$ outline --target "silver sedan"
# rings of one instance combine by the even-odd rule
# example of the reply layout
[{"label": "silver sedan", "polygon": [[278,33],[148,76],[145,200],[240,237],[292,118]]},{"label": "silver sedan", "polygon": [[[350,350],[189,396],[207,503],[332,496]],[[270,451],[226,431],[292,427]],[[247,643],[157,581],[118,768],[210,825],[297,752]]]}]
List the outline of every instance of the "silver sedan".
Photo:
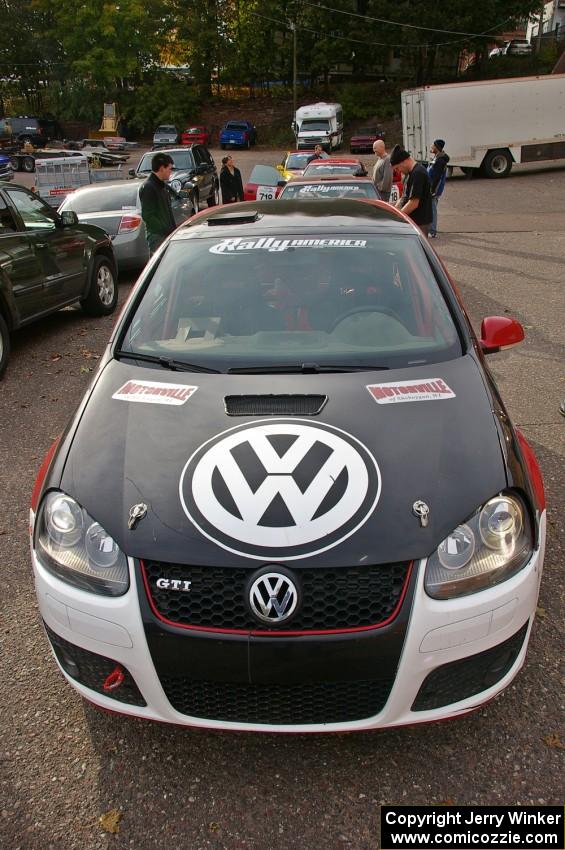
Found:
[{"label": "silver sedan", "polygon": [[[141,204],[138,192],[144,180],[122,180],[96,185],[86,186],[75,191],[66,198],[58,211],[73,210],[77,215],[80,222],[97,225],[107,232],[112,240],[115,256],[120,270],[143,267],[149,258],[145,229],[141,216]],[[181,200],[173,198],[172,203],[176,223],[180,224],[194,212],[189,197]]]}]

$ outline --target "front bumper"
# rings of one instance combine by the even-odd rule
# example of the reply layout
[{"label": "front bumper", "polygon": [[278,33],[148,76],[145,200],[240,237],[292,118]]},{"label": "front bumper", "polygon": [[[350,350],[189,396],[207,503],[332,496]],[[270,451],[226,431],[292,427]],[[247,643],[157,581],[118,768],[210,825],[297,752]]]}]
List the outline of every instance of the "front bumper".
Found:
[{"label": "front bumper", "polygon": [[[324,637],[308,637],[308,653],[303,653],[305,638],[296,638],[294,642],[275,637],[256,639],[264,656],[252,700],[270,700],[274,706],[272,722],[247,722],[190,715],[172,707],[186,705],[186,688],[192,675],[197,679],[198,694],[191,694],[191,705],[212,706],[227,718],[238,716],[243,690],[249,703],[248,685],[233,672],[238,663],[242,670],[246,664],[242,646],[232,634],[208,636],[198,631],[188,634],[169,628],[170,650],[158,658],[155,647],[164,631],[160,623],[148,628],[147,611],[142,611],[134,564],[130,562],[131,587],[124,596],[113,599],[90,594],[71,587],[46,571],[31,551],[39,606],[46,626],[64,642],[102,657],[100,669],[109,670],[102,662],[123,665],[142,697],[134,704],[106,695],[102,690],[80,684],[58,664],[67,679],[87,699],[103,708],[163,722],[230,730],[277,732],[339,732],[374,729],[437,720],[464,714],[492,698],[510,683],[524,662],[539,591],[545,544],[545,512],[540,521],[540,545],[525,568],[503,584],[460,599],[442,601],[429,598],[423,588],[425,560],[415,563],[411,591],[392,626],[404,634],[398,654],[391,650],[391,631],[375,629],[342,643],[334,640],[331,661],[326,660],[328,645]],[[303,722],[309,715],[299,708],[307,700],[338,707],[322,722]],[[215,660],[198,671],[198,658],[206,640],[214,642],[212,656],[207,645],[206,658]],[[372,665],[381,691],[362,686],[367,680],[367,665]],[[452,702],[449,695],[457,692],[457,682],[464,684],[470,695]],[[281,691],[286,687],[295,688],[296,709],[286,693],[281,707]],[[375,660],[374,649],[382,645],[382,660]]]}]

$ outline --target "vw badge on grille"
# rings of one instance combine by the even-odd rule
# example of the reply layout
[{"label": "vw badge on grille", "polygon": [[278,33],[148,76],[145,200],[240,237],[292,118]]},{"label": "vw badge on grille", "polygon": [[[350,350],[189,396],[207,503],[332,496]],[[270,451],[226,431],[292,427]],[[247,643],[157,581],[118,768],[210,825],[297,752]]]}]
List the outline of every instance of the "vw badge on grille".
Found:
[{"label": "vw badge on grille", "polygon": [[270,571],[263,572],[253,581],[249,590],[248,601],[253,614],[260,622],[277,625],[289,619],[296,610],[299,599],[297,587],[289,576],[281,572]]}]

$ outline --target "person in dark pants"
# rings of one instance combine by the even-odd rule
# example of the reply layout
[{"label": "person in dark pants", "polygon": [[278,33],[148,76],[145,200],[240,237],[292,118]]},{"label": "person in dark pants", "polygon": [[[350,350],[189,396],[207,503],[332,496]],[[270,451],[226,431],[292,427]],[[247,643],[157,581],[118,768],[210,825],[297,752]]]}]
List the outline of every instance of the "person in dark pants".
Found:
[{"label": "person in dark pants", "polygon": [[430,181],[431,187],[433,210],[433,219],[429,234],[430,238],[437,238],[437,208],[439,200],[444,191],[447,175],[447,167],[450,158],[444,150],[445,145],[445,141],[441,139],[436,139],[431,146],[430,150],[432,157],[427,170]]},{"label": "person in dark pants", "polygon": [[222,158],[222,168],[220,174],[220,183],[222,194],[222,200],[224,204],[232,203],[244,200],[242,180],[240,170],[236,167],[232,156],[229,155]]},{"label": "person in dark pants", "polygon": [[171,205],[171,192],[166,182],[170,177],[173,166],[173,160],[171,156],[163,152],[154,155],[152,159],[152,172],[140,188],[141,214],[146,230],[146,234],[150,255],[152,255],[167,237],[171,233],[177,228]]},{"label": "person in dark pants", "polygon": [[390,161],[391,165],[399,170],[405,176],[403,193],[396,206],[411,218],[420,228],[427,237],[433,218],[432,200],[430,182],[426,169],[414,160],[410,153],[403,149],[400,145],[396,145],[391,152]]}]

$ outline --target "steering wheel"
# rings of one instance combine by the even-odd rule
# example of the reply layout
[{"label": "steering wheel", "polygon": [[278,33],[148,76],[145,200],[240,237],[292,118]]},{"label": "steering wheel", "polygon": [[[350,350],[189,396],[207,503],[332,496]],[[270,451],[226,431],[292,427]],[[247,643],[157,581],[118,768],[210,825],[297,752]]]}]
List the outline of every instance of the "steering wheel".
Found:
[{"label": "steering wheel", "polygon": [[331,333],[345,320],[350,317],[358,314],[367,313],[376,313],[388,315],[400,324],[407,330],[406,326],[400,316],[393,310],[387,306],[383,305],[366,305],[351,309],[337,318],[331,327],[329,331]]}]

